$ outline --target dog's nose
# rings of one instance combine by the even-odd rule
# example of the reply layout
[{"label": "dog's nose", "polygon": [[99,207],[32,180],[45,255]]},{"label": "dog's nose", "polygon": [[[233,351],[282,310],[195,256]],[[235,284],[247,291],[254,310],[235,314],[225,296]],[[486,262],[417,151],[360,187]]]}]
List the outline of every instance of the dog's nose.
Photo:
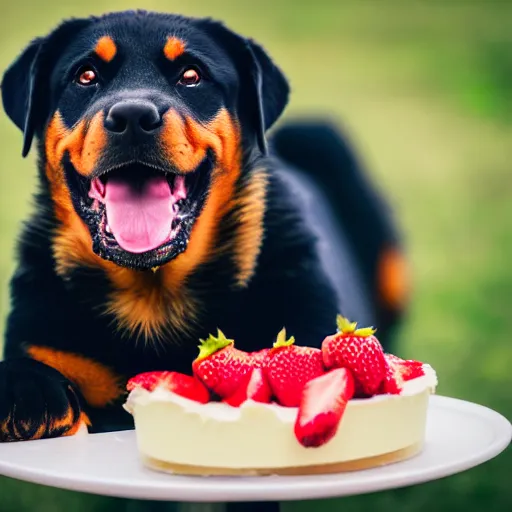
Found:
[{"label": "dog's nose", "polygon": [[148,101],[124,101],[115,104],[110,109],[105,119],[104,125],[107,131],[116,134],[123,134],[126,132],[131,132],[135,135],[141,135],[150,134],[157,130],[162,124],[162,118],[155,105]]}]

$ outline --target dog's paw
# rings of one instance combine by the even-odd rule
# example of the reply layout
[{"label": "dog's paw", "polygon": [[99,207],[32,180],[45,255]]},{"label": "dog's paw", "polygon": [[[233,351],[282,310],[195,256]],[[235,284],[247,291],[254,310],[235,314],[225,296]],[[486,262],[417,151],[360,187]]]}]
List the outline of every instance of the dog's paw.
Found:
[{"label": "dog's paw", "polygon": [[84,422],[88,421],[81,409],[80,400],[72,383],[51,367],[30,359],[17,359],[0,362],[0,442],[40,439],[71,435],[77,432]]}]

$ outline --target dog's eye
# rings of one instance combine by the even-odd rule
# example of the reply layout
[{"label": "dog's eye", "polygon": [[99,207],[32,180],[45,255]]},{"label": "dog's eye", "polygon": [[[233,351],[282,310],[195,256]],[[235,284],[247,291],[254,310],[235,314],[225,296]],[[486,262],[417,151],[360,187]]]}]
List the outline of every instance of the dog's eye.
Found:
[{"label": "dog's eye", "polygon": [[76,82],[84,86],[92,85],[96,83],[98,79],[97,74],[91,67],[82,67],[78,72],[76,76]]},{"label": "dog's eye", "polygon": [[183,72],[179,81],[179,84],[189,87],[192,87],[198,85],[201,79],[201,78],[197,70],[193,68],[188,68]]}]

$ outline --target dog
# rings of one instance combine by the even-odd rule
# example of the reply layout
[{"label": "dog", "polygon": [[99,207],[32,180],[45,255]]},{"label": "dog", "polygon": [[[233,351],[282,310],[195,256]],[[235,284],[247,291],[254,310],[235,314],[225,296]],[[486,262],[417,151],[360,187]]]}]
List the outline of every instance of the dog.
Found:
[{"label": "dog", "polygon": [[403,317],[408,301],[406,259],[396,224],[385,201],[364,173],[345,136],[328,120],[293,120],[272,129],[287,105],[290,91],[288,80],[261,45],[234,32],[216,20],[140,11],[127,11],[65,21],[46,36],[33,40],[4,73],[1,90],[5,113],[23,133],[23,157],[37,144],[39,176],[34,210],[19,236],[17,266],[11,281],[11,309],[7,320],[4,359],[0,364],[0,442],[71,436],[85,424],[91,433],[134,428],[132,418],[122,407],[127,379],[144,371],[167,370],[190,373],[199,340],[220,329],[242,350],[253,351],[271,346],[282,326],[303,345],[319,346],[324,337],[335,332],[337,313],[362,323],[375,325],[385,348],[389,348],[393,333]]}]

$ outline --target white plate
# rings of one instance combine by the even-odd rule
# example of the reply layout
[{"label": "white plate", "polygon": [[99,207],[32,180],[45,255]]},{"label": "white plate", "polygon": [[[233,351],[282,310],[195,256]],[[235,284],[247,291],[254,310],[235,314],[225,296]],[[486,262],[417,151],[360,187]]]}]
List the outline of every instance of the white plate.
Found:
[{"label": "white plate", "polygon": [[134,431],[129,431],[26,442],[0,444],[0,474],[26,481],[83,492],[129,498],[177,501],[207,502],[289,500],[317,499],[366,493],[416,484],[445,477],[474,467],[496,456],[509,445],[512,435],[512,425],[501,415],[487,408],[471,403],[445,397],[433,396],[430,403],[425,450],[413,459],[384,467],[356,472],[322,476],[218,477],[188,477],[163,474],[146,469],[139,463]]}]

